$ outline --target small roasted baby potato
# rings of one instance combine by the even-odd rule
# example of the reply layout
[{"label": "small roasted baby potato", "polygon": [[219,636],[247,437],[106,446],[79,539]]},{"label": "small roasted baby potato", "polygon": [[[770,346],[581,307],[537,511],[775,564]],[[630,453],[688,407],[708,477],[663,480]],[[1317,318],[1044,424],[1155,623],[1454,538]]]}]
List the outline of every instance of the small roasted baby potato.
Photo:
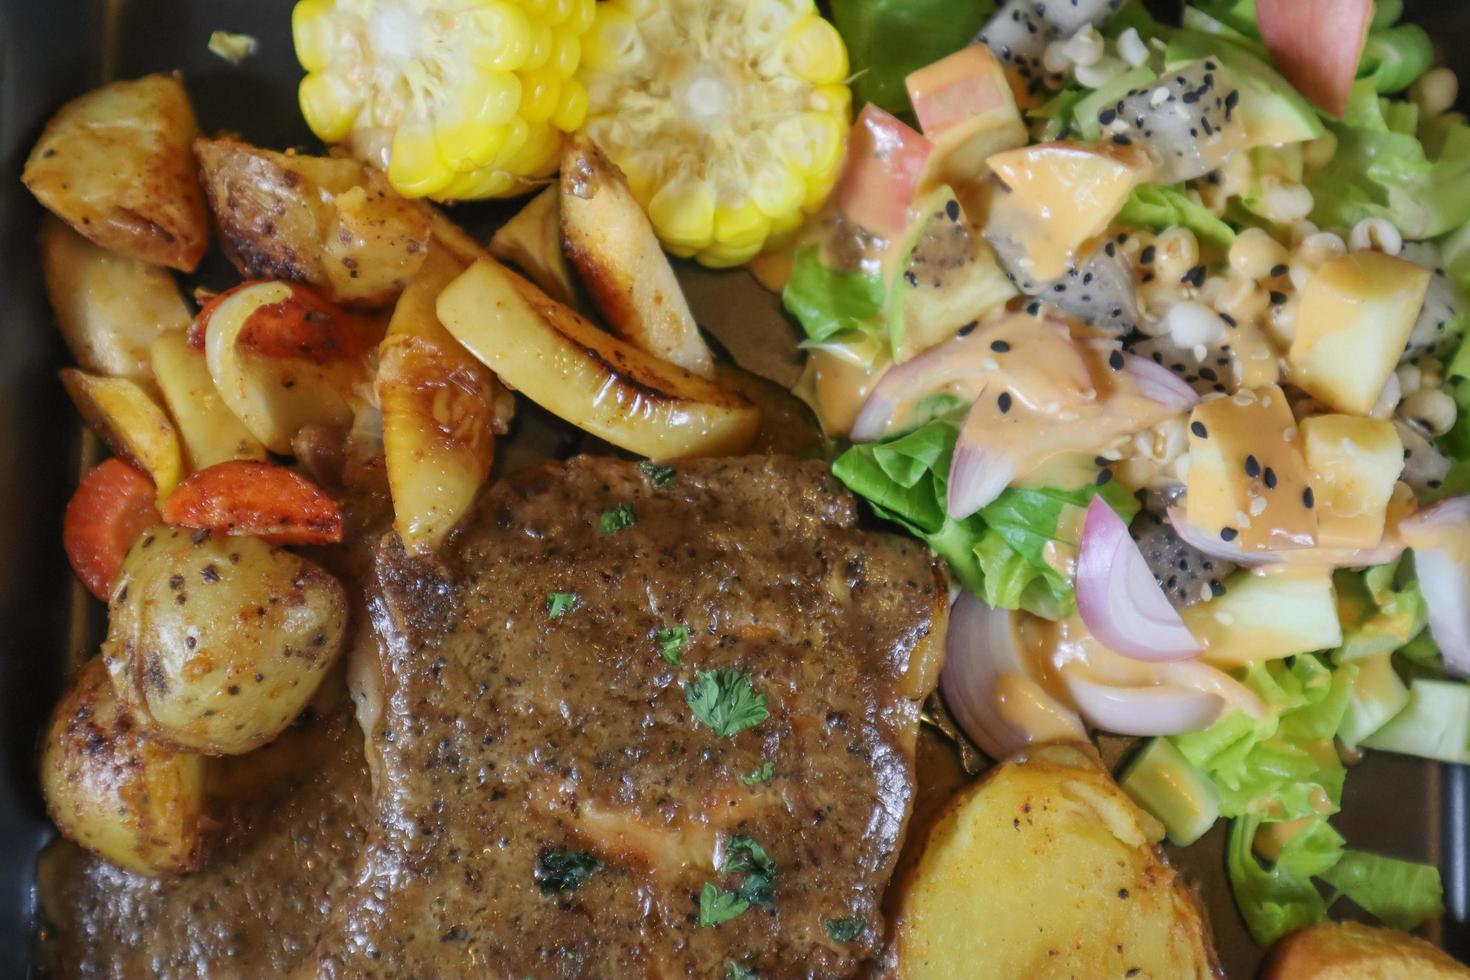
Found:
[{"label": "small roasted baby potato", "polygon": [[282,154],[230,139],[199,139],[194,146],[205,189],[227,255],[243,277],[283,279],[310,284],[333,301],[367,309],[390,304],[422,264],[429,237],[429,220],[421,210],[392,191],[383,176],[350,159]]},{"label": "small roasted baby potato", "polygon": [[1344,921],[1319,923],[1305,927],[1278,942],[1261,975],[1261,980],[1384,980],[1389,977],[1411,980],[1463,980],[1470,977],[1470,970],[1430,943],[1401,931]]},{"label": "small roasted baby potato", "polygon": [[90,375],[74,369],[64,369],[59,373],[64,386],[84,419],[116,453],[134,462],[148,474],[157,490],[160,507],[182,476],[182,456],[176,430],[165,412],[139,383],[123,378],[107,378]]},{"label": "small roasted baby potato", "polygon": [[356,387],[368,380],[366,354],[379,340],[369,323],[345,312],[301,285],[277,281],[247,283],[215,298],[196,319],[191,341],[196,343],[201,328],[207,369],[223,402],[255,439],[272,452],[287,454],[295,432],[307,424],[351,425]]},{"label": "small roasted baby potato", "polygon": [[195,268],[208,244],[208,221],[190,148],[198,131],[192,108],[179,78],[169,75],[152,75],[136,80],[110,83],[69,102],[50,120],[27,160],[21,179],[42,204],[100,247],[152,263],[187,271]]},{"label": "small roasted baby potato", "polygon": [[153,342],[151,354],[154,379],[172,416],[192,470],[204,469],[217,463],[237,459],[263,461],[267,455],[264,447],[224,403],[214,385],[204,352],[190,346],[185,330],[169,330]]},{"label": "small roasted baby potato", "polygon": [[489,251],[492,256],[515,266],[552,298],[568,305],[574,305],[575,291],[572,275],[562,244],[560,190],[553,184],[534,197],[518,212],[495,232],[490,242]]},{"label": "small roasted baby potato", "polygon": [[149,346],[162,332],[187,328],[191,315],[170,273],[162,267],[100,248],[51,215],[44,218],[40,237],[42,262],[50,301],[62,335],[81,369],[96,374],[142,380],[151,376]]},{"label": "small roasted baby potato", "polygon": [[603,331],[494,260],[482,259],[470,267],[441,293],[435,307],[440,321],[472,354],[489,367],[501,381],[567,421],[622,448],[654,459],[737,454],[749,446],[760,424],[759,410],[745,398],[676,366],[660,360]]},{"label": "small roasted baby potato", "polygon": [[144,731],[118,699],[101,658],[92,659],[83,668],[54,710],[45,740],[41,762],[42,790],[52,819],[64,836],[124,869],[150,876],[190,872],[199,868],[203,851],[206,760],[199,755],[181,752],[146,737]]},{"label": "small roasted baby potato", "polygon": [[103,659],[118,694],[150,736],[184,749],[219,755],[241,754],[272,740],[299,714],[340,652],[348,613],[345,591],[333,576],[305,559],[252,537],[229,537],[179,528],[161,527],[143,534],[133,545],[113,586]]},{"label": "small roasted baby potato", "polygon": [[713,358],[701,335],[679,283],[644,210],[633,195],[621,170],[592,142],[584,139],[568,142],[563,156],[560,183],[560,209],[564,247],[592,298],[614,332],[643,351],[704,377],[713,375]]},{"label": "small roasted baby potato", "polygon": [[399,298],[384,341],[380,344],[376,392],[382,414],[385,460],[394,513],[394,525],[410,554],[432,553],[468,509],[489,474],[497,434],[495,377],[440,324],[434,307],[439,293],[464,270],[436,241],[423,268]]},{"label": "small roasted baby potato", "polygon": [[902,882],[894,933],[899,978],[1008,977],[1043,978],[1151,976],[1179,980],[1217,976],[1217,964],[1206,919],[1196,897],[1156,849],[1163,829],[1122,792],[1089,748],[1050,744],[1002,763],[955,797],[928,830],[919,858]]}]

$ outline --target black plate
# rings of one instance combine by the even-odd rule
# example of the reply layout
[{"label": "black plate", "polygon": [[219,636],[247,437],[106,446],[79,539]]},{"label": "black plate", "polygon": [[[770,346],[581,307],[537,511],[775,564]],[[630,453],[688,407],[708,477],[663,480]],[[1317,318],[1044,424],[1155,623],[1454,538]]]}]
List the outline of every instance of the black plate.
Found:
[{"label": "black plate", "polygon": [[[73,584],[60,547],[61,512],[89,448],[55,375],[65,357],[46,304],[35,244],[39,208],[17,181],[24,158],[46,119],[62,102],[107,79],[178,69],[183,71],[205,132],[228,129],[269,147],[311,143],[296,106],[295,87],[300,74],[289,41],[290,0],[2,0],[0,9],[0,318],[0,601],[0,802],[0,977],[27,977],[33,970],[34,867],[37,854],[52,833],[39,795],[35,761],[36,736],[61,688],[66,669],[95,650],[101,611]],[[1339,827],[1353,846],[1438,863],[1444,875],[1448,916],[1429,933],[1461,960],[1470,959],[1470,841],[1470,774],[1464,769],[1377,754],[1349,774]],[[1174,856],[1202,885],[1224,963],[1233,978],[1252,977],[1261,958],[1232,906],[1223,868],[1220,828],[1202,843]],[[697,315],[706,310],[716,333],[732,309],[743,313],[733,324],[776,317],[775,304],[742,273],[715,275],[686,270]],[[1409,16],[1428,27],[1446,61],[1470,80],[1470,4],[1448,0],[1409,0]],[[246,32],[261,39],[260,52],[240,66],[230,65],[207,52],[207,37],[216,29]],[[492,220],[505,209],[492,206],[470,210],[475,226]]]}]

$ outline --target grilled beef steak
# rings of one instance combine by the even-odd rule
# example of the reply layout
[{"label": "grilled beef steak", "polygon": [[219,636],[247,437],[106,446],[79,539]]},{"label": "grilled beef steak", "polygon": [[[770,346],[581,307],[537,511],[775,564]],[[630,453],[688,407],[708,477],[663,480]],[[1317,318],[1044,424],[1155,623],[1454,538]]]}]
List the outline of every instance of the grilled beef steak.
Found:
[{"label": "grilled beef steak", "polygon": [[937,679],[947,598],[943,576],[917,542],[855,529],[855,504],[819,463],[770,457],[690,462],[669,470],[608,459],[581,458],[541,468],[493,487],[439,563],[409,560],[392,534],[380,549],[371,604],[380,642],[376,669],[358,670],[359,716],[367,729],[377,808],[353,889],[341,897],[310,968],[327,977],[563,976],[567,977],[724,976],[735,962],[768,976],[851,976],[879,951],[885,932],[879,903],[893,868],[911,806],[919,704]]}]

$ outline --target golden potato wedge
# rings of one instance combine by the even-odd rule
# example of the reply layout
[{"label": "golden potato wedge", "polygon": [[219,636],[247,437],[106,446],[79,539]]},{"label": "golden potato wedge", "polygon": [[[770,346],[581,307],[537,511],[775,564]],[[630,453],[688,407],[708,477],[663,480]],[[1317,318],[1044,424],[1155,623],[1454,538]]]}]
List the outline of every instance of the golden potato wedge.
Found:
[{"label": "golden potato wedge", "polygon": [[51,304],[64,339],[80,367],[90,373],[143,380],[151,377],[150,345],[162,332],[187,328],[191,314],[171,274],[162,267],[103,249],[49,214],[43,221],[40,238],[42,263]]},{"label": "golden potato wedge", "polygon": [[157,489],[159,506],[163,504],[182,476],[183,460],[176,430],[165,412],[139,383],[123,378],[104,378],[73,369],[63,369],[60,373],[63,384],[84,419],[117,454],[130,460],[149,475]]},{"label": "golden potato wedge", "polygon": [[227,460],[266,460],[266,449],[224,403],[214,386],[204,353],[190,346],[185,330],[171,330],[160,335],[152,344],[151,353],[154,378],[172,417],[187,456],[190,470],[199,470]]},{"label": "golden potato wedge", "polygon": [[393,192],[381,175],[350,159],[281,154],[231,139],[199,139],[193,146],[226,254],[244,277],[284,279],[309,284],[333,301],[367,309],[390,304],[423,263],[430,225],[422,211]]},{"label": "golden potato wedge", "polygon": [[713,361],[671,266],[644,211],[630,191],[623,174],[592,141],[581,139],[567,142],[561,166],[560,201],[562,235],[567,256],[579,271],[583,284],[614,332],[641,350],[707,378],[713,375]]},{"label": "golden potato wedge", "polygon": [[120,867],[149,876],[193,871],[200,866],[204,844],[205,760],[200,756],[180,752],[145,737],[141,727],[118,699],[100,656],[86,664],[54,710],[45,740],[41,762],[42,788],[51,817],[64,836]]},{"label": "golden potato wedge", "polygon": [[100,247],[149,262],[188,271],[194,269],[209,243],[207,217],[190,147],[198,131],[192,107],[179,79],[170,75],[152,75],[136,80],[110,83],[69,102],[50,120],[27,160],[21,179],[42,204]]},{"label": "golden potato wedge", "polygon": [[624,449],[654,458],[730,455],[749,446],[759,426],[759,411],[749,401],[676,366],[663,362],[604,332],[515,273],[487,258],[473,264],[441,293],[436,304],[439,320],[464,346],[509,385],[558,416]]},{"label": "golden potato wedge", "polygon": [[559,188],[553,184],[534,197],[514,216],[497,230],[491,239],[489,250],[492,256],[515,266],[552,298],[570,306],[575,305],[575,289],[571,271],[562,247],[562,223]]},{"label": "golden potato wedge", "polygon": [[330,573],[293,553],[250,536],[202,533],[188,528],[160,527],[145,532],[133,544],[113,585],[109,606],[109,630],[101,655],[118,699],[153,740],[209,754],[240,754],[271,741],[302,711],[341,652],[348,614],[346,591]]},{"label": "golden potato wedge", "polygon": [[360,322],[299,285],[272,281],[246,284],[218,297],[199,318],[205,326],[204,345],[207,368],[221,399],[256,440],[272,452],[289,454],[293,435],[305,425],[317,423],[344,427],[352,423],[357,386],[368,381],[366,353],[378,340],[367,322]]},{"label": "golden potato wedge", "polygon": [[1004,977],[1046,978],[1152,976],[1179,980],[1217,976],[1217,964],[1206,919],[1196,897],[1156,850],[1163,829],[1120,790],[1089,747],[1050,744],[1004,762],[957,796],[929,830],[919,858],[902,882],[894,934],[898,976],[905,978]]},{"label": "golden potato wedge", "polygon": [[1322,922],[1304,928],[1277,942],[1261,975],[1261,980],[1386,980],[1391,977],[1418,980],[1463,980],[1470,977],[1470,970],[1430,943],[1398,930],[1370,926],[1354,922]]},{"label": "golden potato wedge", "polygon": [[442,290],[465,269],[436,243],[422,269],[399,298],[384,341],[380,345],[376,391],[382,417],[386,469],[394,511],[394,525],[410,554],[432,553],[467,510],[490,472],[496,432],[494,376],[439,323],[434,304]]}]

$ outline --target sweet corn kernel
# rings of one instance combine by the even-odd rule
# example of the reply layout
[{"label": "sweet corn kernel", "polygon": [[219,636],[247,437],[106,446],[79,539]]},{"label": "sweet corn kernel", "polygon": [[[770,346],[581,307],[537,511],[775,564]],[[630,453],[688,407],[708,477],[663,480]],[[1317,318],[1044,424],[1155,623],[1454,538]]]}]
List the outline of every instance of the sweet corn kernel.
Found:
[{"label": "sweet corn kernel", "polygon": [[683,177],[665,184],[653,195],[648,205],[649,217],[662,238],[671,243],[698,250],[706,247],[713,237],[716,200],[714,189],[707,181],[690,177]]},{"label": "sweet corn kernel", "polygon": [[722,206],[716,209],[714,224],[714,237],[721,243],[733,249],[742,249],[753,244],[758,250],[768,235],[771,227],[770,218],[752,201],[736,207]]},{"label": "sweet corn kernel", "polygon": [[587,92],[575,78],[567,78],[562,82],[558,104],[551,118],[552,124],[565,132],[573,132],[581,126],[586,117],[588,102]]},{"label": "sweet corn kernel", "polygon": [[840,82],[848,73],[848,61],[846,49],[835,27],[821,17],[810,17],[796,26],[786,38],[782,46],[787,67],[800,78],[817,85],[826,85]]},{"label": "sweet corn kernel", "polygon": [[323,141],[333,142],[343,139],[350,133],[361,107],[361,98],[342,77],[333,74],[318,71],[304,78],[298,90],[299,106],[308,125]]},{"label": "sweet corn kernel", "polygon": [[568,78],[574,75],[580,63],[581,53],[581,39],[579,34],[559,29],[554,35],[553,51],[546,68],[561,78]]},{"label": "sweet corn kernel", "polygon": [[326,69],[331,63],[335,39],[334,25],[329,16],[334,0],[302,0],[294,8],[292,14],[293,42],[297,59],[308,72],[317,72]]},{"label": "sweet corn kernel", "polygon": [[520,115],[530,123],[547,121],[554,113],[560,101],[561,78],[549,69],[544,68],[520,74],[523,96],[520,108]]},{"label": "sweet corn kernel", "polygon": [[480,67],[500,71],[512,71],[523,67],[530,53],[532,32],[530,23],[523,10],[507,2],[490,2],[467,13],[469,23],[464,41],[471,60]]},{"label": "sweet corn kernel", "polygon": [[404,189],[409,195],[422,196],[438,193],[453,177],[454,173],[438,154],[433,126],[427,122],[399,125],[393,140],[388,176],[395,188]]}]

